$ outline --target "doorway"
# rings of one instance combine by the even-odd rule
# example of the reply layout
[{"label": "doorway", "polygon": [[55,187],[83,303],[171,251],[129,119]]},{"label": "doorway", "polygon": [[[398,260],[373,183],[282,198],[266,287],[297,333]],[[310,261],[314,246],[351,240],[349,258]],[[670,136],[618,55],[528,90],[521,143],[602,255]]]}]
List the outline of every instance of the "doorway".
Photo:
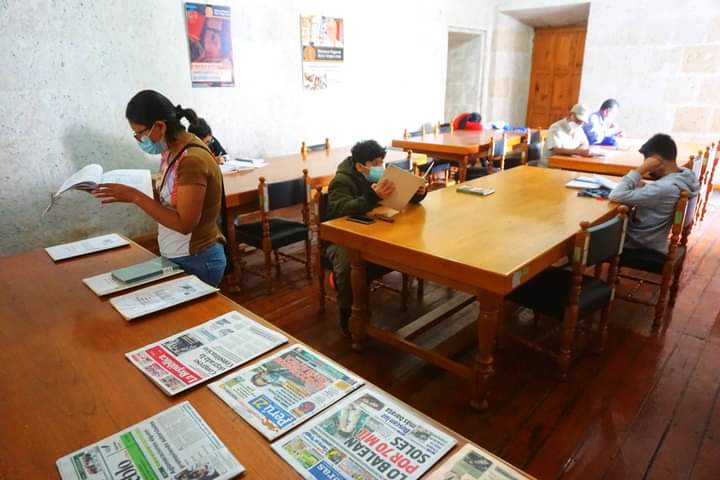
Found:
[{"label": "doorway", "polygon": [[567,27],[535,28],[530,84],[526,122],[529,128],[547,128],[554,122],[567,115],[570,108],[578,101],[584,53],[586,26]]},{"label": "doorway", "polygon": [[444,120],[450,121],[461,112],[482,112],[484,85],[484,69],[486,54],[486,31],[476,30],[453,28],[448,33],[448,46]]}]

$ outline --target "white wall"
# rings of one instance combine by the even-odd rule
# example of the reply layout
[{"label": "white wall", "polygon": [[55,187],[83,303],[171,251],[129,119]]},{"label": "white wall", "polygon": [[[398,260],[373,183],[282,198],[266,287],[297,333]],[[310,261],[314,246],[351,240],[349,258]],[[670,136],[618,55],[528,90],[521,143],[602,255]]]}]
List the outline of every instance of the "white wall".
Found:
[{"label": "white wall", "polygon": [[[5,189],[0,190],[0,254],[8,254],[44,245],[73,240],[111,230],[135,236],[153,230],[153,223],[133,206],[104,206],[80,192],[68,192],[45,219],[39,217],[50,195],[69,174],[88,163],[97,162],[108,168],[128,167],[157,168],[156,160],[139,152],[124,118],[125,104],[136,91],[146,88],[158,89],[176,103],[193,108],[208,119],[219,139],[232,153],[265,157],[297,150],[301,141],[320,142],[328,135],[335,146],[373,137],[384,141],[421,122],[438,120],[443,116],[448,24],[488,30],[494,3],[469,0],[336,1],[284,0],[231,2],[236,84],[234,88],[191,89],[182,2],[169,0],[108,2],[29,0],[0,0],[1,63],[4,67],[0,93],[0,154]],[[302,91],[299,22],[300,13],[344,16],[346,49],[345,83],[322,93]]]}]

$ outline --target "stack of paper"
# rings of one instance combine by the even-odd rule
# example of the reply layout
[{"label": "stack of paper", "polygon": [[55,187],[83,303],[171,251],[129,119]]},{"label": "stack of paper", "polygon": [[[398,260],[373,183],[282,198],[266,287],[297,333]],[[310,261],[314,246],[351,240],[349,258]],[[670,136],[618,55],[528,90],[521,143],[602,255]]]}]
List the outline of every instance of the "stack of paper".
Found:
[{"label": "stack of paper", "polygon": [[520,474],[515,470],[510,468],[486,452],[481,450],[470,444],[466,444],[449,459],[442,464],[437,470],[427,477],[427,480],[450,480],[454,479],[461,480],[523,480],[528,478]]},{"label": "stack of paper", "polygon": [[126,357],[168,395],[174,395],[234,368],[287,342],[287,337],[254,321],[238,312],[233,311],[197,326],[131,352],[126,353]]},{"label": "stack of paper", "polygon": [[346,478],[415,480],[421,477],[456,444],[456,440],[411,412],[403,405],[375,389],[367,387],[360,390],[329,408],[323,413],[272,444],[272,448],[304,478],[317,479],[337,479]]},{"label": "stack of paper", "polygon": [[204,479],[229,480],[243,472],[244,468],[214,433],[189,402],[182,402],[150,418],[95,443],[63,457],[56,462],[62,480],[137,479],[167,479],[172,471],[172,479]]},{"label": "stack of paper", "polygon": [[210,385],[211,390],[215,393],[243,418],[267,438],[271,440],[306,420],[363,385],[363,380],[325,357],[298,344],[289,347],[261,362],[242,369]]},{"label": "stack of paper", "polygon": [[199,298],[218,291],[218,289],[203,282],[195,276],[189,276],[166,282],[139,290],[128,294],[116,297],[110,300],[111,305],[126,319],[130,320]]},{"label": "stack of paper", "polygon": [[261,168],[269,164],[263,159],[250,159],[236,158],[225,161],[220,167],[222,173],[228,173],[246,171],[252,170],[257,168]]},{"label": "stack of paper", "polygon": [[49,256],[56,262],[62,260],[116,248],[129,245],[129,241],[117,234],[113,233],[83,240],[44,248]]}]

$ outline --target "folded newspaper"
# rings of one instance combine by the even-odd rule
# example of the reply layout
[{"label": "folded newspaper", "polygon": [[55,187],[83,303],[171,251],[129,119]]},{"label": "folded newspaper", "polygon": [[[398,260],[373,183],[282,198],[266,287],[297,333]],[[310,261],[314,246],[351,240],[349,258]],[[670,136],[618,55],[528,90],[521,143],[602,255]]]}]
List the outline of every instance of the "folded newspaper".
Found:
[{"label": "folded newspaper", "polygon": [[131,293],[110,299],[111,305],[127,320],[132,320],[145,315],[163,310],[201,297],[218,291],[218,289],[203,282],[195,276],[188,276],[151,286]]},{"label": "folded newspaper", "polygon": [[413,480],[421,477],[456,444],[456,440],[410,412],[408,408],[397,401],[373,388],[367,387],[359,390],[313,419],[272,444],[272,448],[296,470],[304,479],[382,479]]},{"label": "folded newspaper", "polygon": [[168,395],[174,395],[230,370],[287,342],[288,338],[274,330],[264,326],[236,311],[232,311],[197,326],[141,348],[125,354],[128,359]]},{"label": "folded newspaper", "polygon": [[426,480],[527,480],[528,478],[517,471],[511,468],[488,453],[479,449],[471,444],[467,444],[453,455],[428,476]]},{"label": "folded newspaper", "polygon": [[113,277],[112,272],[108,272],[82,279],[83,283],[97,295],[102,296],[123,291],[159,280],[184,273],[183,269],[169,269],[161,271],[157,274],[145,277],[135,281],[127,282],[123,282]]},{"label": "folded newspaper", "polygon": [[154,196],[153,192],[151,174],[149,170],[141,169],[121,169],[109,171],[103,173],[103,167],[97,164],[89,164],[68,178],[60,187],[56,193],[52,195],[50,203],[43,213],[43,216],[48,213],[62,194],[71,189],[89,191],[94,190],[99,184],[106,183],[117,183],[126,185],[135,188],[151,198]]},{"label": "folded newspaper", "polygon": [[243,472],[244,468],[224,445],[189,402],[182,402],[158,414],[102,440],[63,457],[56,462],[62,480],[169,479],[202,479],[229,480]]},{"label": "folded newspaper", "polygon": [[215,393],[243,418],[267,438],[271,440],[277,437],[316,414],[361,386],[363,380],[321,355],[316,353],[297,343],[260,362],[233,373],[210,385],[211,390]]},{"label": "folded newspaper", "polygon": [[74,242],[48,247],[45,250],[53,261],[58,261],[125,246],[129,245],[129,241],[117,234],[114,233],[90,238]]}]

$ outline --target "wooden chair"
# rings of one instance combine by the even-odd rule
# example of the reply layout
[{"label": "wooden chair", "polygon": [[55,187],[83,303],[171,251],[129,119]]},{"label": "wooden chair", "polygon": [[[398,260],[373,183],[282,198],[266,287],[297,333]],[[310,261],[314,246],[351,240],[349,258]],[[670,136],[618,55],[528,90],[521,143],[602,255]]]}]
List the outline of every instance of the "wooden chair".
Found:
[{"label": "wooden chair", "polygon": [[330,143],[329,138],[326,138],[324,143],[322,143],[311,145],[307,145],[305,141],[302,142],[300,152],[302,156],[306,156],[308,152],[319,151],[324,150],[329,151],[331,147],[330,148]]},{"label": "wooden chair", "polygon": [[521,157],[520,163],[523,165],[537,165],[541,158],[544,141],[541,128],[529,129],[523,143],[520,147]]},{"label": "wooden chair", "polygon": [[488,149],[487,156],[476,159],[472,164],[467,167],[466,172],[466,181],[481,177],[495,172],[496,166],[501,171],[505,169],[507,140],[507,136],[504,132],[500,139],[492,137]]},{"label": "wooden chair", "polygon": [[[673,217],[668,252],[664,254],[650,249],[639,249],[625,250],[620,258],[620,271],[617,278],[626,278],[637,281],[637,286],[647,283],[659,286],[659,294],[655,302],[634,298],[632,289],[627,295],[619,298],[632,302],[655,307],[653,327],[660,327],[667,306],[673,307],[678,293],[679,281],[682,271],[687,249],[687,243],[694,224],[694,214],[700,194],[689,198],[688,191],[683,191],[677,201]],[[660,277],[660,279],[643,278],[621,271],[624,267],[653,274]]]},{"label": "wooden chair", "polygon": [[[277,276],[281,274],[280,256],[306,264],[306,278],[311,279],[311,240],[309,226],[309,206],[308,202],[309,186],[307,169],[304,169],[302,177],[286,181],[267,184],[264,177],[260,177],[258,191],[261,217],[260,221],[245,224],[237,220],[235,225],[236,237],[237,241],[254,247],[263,251],[265,258],[265,270],[261,275],[266,279],[268,288],[272,293],[273,287],[272,262],[271,254],[275,253],[275,264]],[[290,207],[302,205],[302,222],[270,216],[271,211]],[[301,241],[305,241],[305,259],[279,252],[279,249]]]},{"label": "wooden chair", "polygon": [[[588,222],[582,222],[574,242],[571,269],[550,267],[511,293],[507,299],[533,310],[536,315],[541,314],[561,320],[562,335],[559,350],[546,347],[542,343],[549,335],[542,335],[531,340],[524,336],[512,335],[516,340],[534,349],[552,356],[558,364],[560,378],[565,379],[571,363],[578,319],[600,310],[601,316],[597,331],[597,351],[602,351],[605,343],[609,311],[614,295],[615,280],[619,256],[622,250],[627,220],[627,207],[621,206],[613,218],[600,224],[592,225]],[[610,261],[610,266],[606,280],[584,274],[587,268]]]},{"label": "wooden chair", "polygon": [[[332,272],[333,265],[324,253],[329,243],[324,241],[319,236],[319,227],[321,223],[327,220],[328,196],[328,192],[321,187],[315,187],[314,202],[316,205],[316,212],[314,216],[316,221],[316,228],[318,235],[317,248],[315,262],[317,283],[318,283],[319,304],[322,312],[324,311],[327,300],[335,302],[335,298],[327,294],[326,287],[328,272]],[[402,286],[400,291],[385,284],[380,281],[381,277],[393,270],[376,265],[369,265],[367,278],[371,285],[371,290],[378,288],[384,288],[401,294],[403,311],[407,309],[409,296],[410,278],[408,274],[402,273]],[[418,301],[421,301],[423,297],[424,283],[422,279],[418,279]]]},{"label": "wooden chair", "polygon": [[414,172],[416,168],[414,164],[411,150],[408,150],[407,153],[406,158],[402,160],[390,161],[385,163],[385,165],[394,165],[410,172]]},{"label": "wooden chair", "polygon": [[707,207],[713,192],[713,182],[716,172],[720,155],[720,149],[718,143],[713,143],[711,146],[710,160],[711,164],[708,169],[709,171],[707,178],[707,183],[705,191],[701,191],[701,195],[705,195],[703,200],[700,217],[700,221],[704,220],[705,215],[707,211]]},{"label": "wooden chair", "polygon": [[699,177],[700,187],[700,196],[697,207],[695,210],[695,223],[699,223],[705,218],[705,214],[707,211],[707,204],[710,200],[710,196],[712,193],[712,181],[715,174],[715,169],[718,161],[717,156],[717,146],[713,142],[705,151],[705,156],[703,160],[703,167]]}]

